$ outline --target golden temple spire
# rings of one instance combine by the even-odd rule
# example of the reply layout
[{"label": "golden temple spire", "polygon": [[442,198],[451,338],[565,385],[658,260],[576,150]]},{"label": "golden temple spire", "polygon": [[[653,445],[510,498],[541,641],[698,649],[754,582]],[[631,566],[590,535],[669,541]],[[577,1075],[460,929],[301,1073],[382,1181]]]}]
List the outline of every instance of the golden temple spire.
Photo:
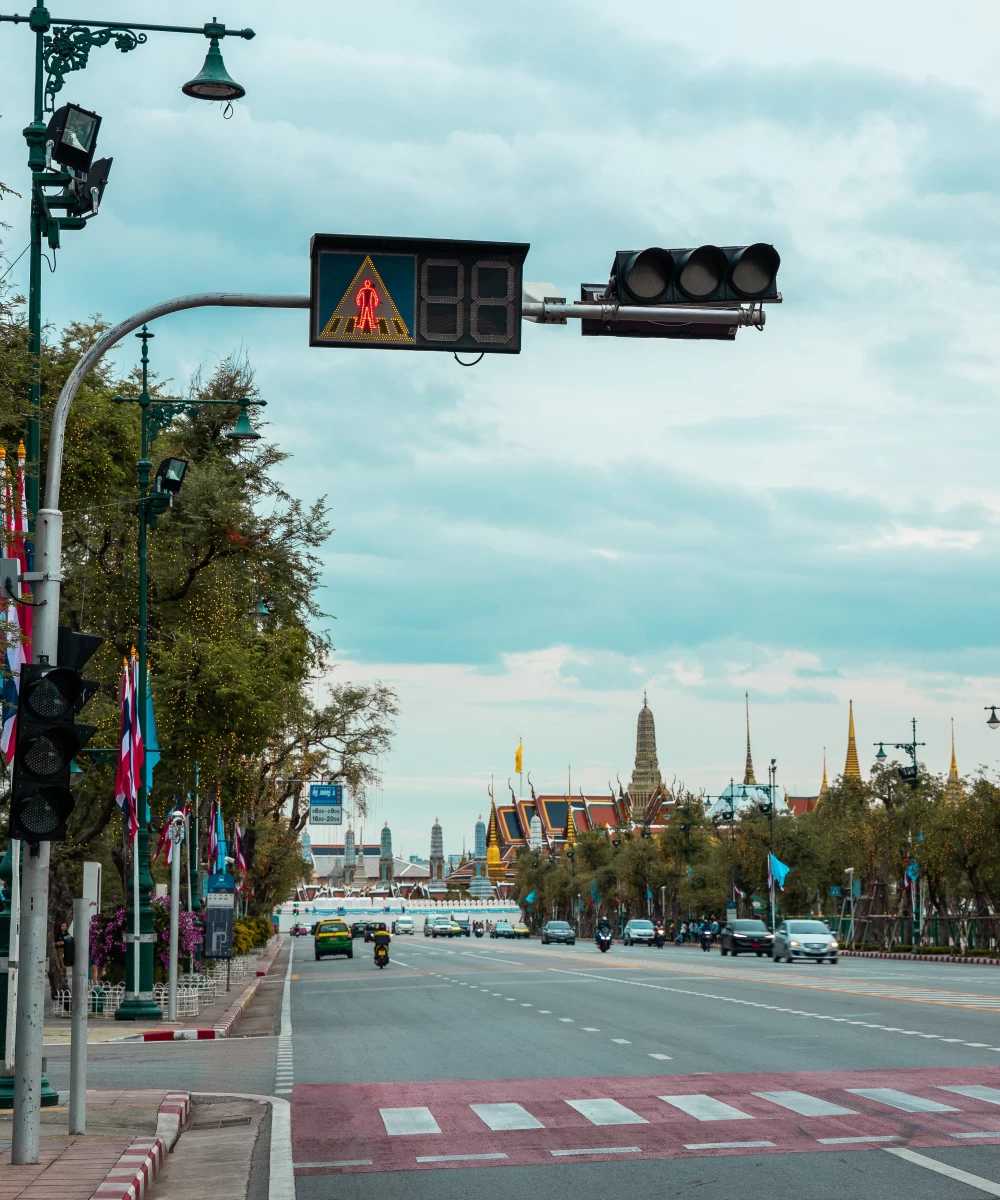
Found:
[{"label": "golden temple spire", "polygon": [[745,693],[746,711],[747,741],[746,763],[745,768],[744,785],[756,785],[752,761],[751,749],[749,719],[748,698],[748,693]]},{"label": "golden temple spire", "polygon": [[572,804],[568,802],[567,823],[564,831],[566,848],[570,848],[574,846],[576,842],[576,832]]},{"label": "golden temple spire", "polygon": [[823,756],[823,772],[822,783],[819,795],[820,798],[825,795],[828,789],[826,754],[826,749],[824,745]]},{"label": "golden temple spire", "polygon": [[963,795],[962,783],[958,771],[954,737],[954,721],[952,717],[951,724],[951,761],[949,774],[944,791],[944,800],[953,803],[960,801]]},{"label": "golden temple spire", "polygon": [[853,701],[849,699],[849,729],[847,753],[844,771],[844,778],[852,778],[861,779],[861,775],[856,745],[855,730],[853,714]]},{"label": "golden temple spire", "polygon": [[498,821],[491,781],[491,806],[487,837],[487,850],[486,857],[488,878],[494,883],[503,878],[504,870],[500,854],[498,828]]}]

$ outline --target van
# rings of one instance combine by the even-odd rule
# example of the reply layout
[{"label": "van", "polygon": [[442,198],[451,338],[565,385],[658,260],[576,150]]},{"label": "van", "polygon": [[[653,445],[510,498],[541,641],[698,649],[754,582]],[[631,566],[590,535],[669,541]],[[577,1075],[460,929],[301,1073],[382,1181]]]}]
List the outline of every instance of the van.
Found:
[{"label": "van", "polygon": [[452,912],[451,917],[451,921],[460,928],[462,935],[469,937],[471,936],[471,918],[469,913],[465,912]]},{"label": "van", "polygon": [[392,932],[398,935],[403,934],[413,935],[414,931],[414,924],[413,919],[407,916],[402,916],[397,918],[393,924]]}]

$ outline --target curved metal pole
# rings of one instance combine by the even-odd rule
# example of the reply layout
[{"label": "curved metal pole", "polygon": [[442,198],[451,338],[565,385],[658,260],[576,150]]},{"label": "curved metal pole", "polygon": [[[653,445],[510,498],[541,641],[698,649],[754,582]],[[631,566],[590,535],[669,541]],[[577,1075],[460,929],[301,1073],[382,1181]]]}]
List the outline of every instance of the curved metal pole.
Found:
[{"label": "curved metal pole", "polygon": [[69,409],[82,382],[106,352],[125,336],[143,324],[174,312],[201,307],[309,308],[309,295],[298,295],[210,292],[177,297],[139,311],[113,327],[88,350],[72,370],[61,391],[53,413],[50,431],[44,505],[46,509],[58,509],[66,425]]}]

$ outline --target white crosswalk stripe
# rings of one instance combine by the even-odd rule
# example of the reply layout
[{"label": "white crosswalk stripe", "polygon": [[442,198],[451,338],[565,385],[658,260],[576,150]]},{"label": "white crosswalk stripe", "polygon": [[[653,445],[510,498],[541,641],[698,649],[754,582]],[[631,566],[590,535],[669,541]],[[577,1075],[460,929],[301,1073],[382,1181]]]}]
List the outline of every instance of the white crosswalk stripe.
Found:
[{"label": "white crosswalk stripe", "polygon": [[660,1096],[659,1099],[677,1108],[698,1120],[705,1121],[722,1120],[753,1119],[751,1115],[704,1094],[692,1094],[688,1095]]},{"label": "white crosswalk stripe", "polygon": [[606,1098],[594,1098],[565,1101],[594,1125],[645,1124],[649,1122],[614,1099]]},{"label": "white crosswalk stripe", "polygon": [[472,1111],[493,1131],[508,1130],[541,1129],[545,1126],[519,1104],[511,1103],[475,1104],[470,1106]]},{"label": "white crosswalk stripe", "polygon": [[405,1136],[419,1134],[439,1134],[441,1130],[428,1107],[417,1106],[413,1107],[387,1108],[379,1109],[388,1136]]},{"label": "white crosswalk stripe", "polygon": [[753,1094],[759,1097],[803,1116],[825,1116],[856,1115],[856,1111],[797,1091],[778,1091],[776,1092],[758,1092]]},{"label": "white crosswalk stripe", "polygon": [[952,1112],[961,1111],[935,1101],[912,1095],[890,1088],[864,1088],[862,1089],[846,1089],[849,1093],[877,1101],[902,1111],[911,1113]]},{"label": "white crosswalk stripe", "polygon": [[940,1089],[971,1098],[976,1099],[1000,1106],[1000,1090],[984,1086],[972,1085],[939,1085]]}]

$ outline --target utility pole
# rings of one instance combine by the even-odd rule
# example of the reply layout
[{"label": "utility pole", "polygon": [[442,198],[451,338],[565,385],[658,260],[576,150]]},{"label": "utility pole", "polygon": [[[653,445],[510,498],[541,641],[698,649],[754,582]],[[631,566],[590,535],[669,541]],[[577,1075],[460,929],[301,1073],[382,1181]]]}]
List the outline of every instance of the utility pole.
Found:
[{"label": "utility pole", "polygon": [[170,921],[170,934],[168,980],[168,1020],[174,1023],[177,1019],[177,999],[179,944],[179,916],[181,845],[186,842],[185,833],[185,820],[183,814],[176,811],[170,816],[171,864]]}]

